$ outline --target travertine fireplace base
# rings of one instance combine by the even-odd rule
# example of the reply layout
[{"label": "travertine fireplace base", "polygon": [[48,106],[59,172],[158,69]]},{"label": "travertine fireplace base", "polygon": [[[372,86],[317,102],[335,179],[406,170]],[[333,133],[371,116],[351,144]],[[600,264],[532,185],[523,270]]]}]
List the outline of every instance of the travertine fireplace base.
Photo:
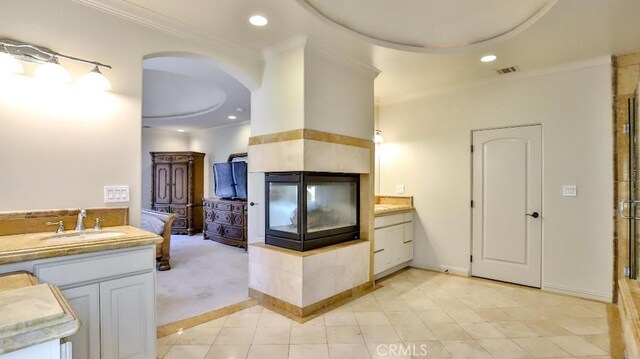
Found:
[{"label": "travertine fireplace base", "polygon": [[369,258],[370,242],[365,240],[357,240],[304,252],[300,252],[258,243],[250,244],[249,253],[249,284],[250,296],[271,307],[275,307],[301,318],[309,315],[342,300],[355,296],[359,292],[371,287]]}]

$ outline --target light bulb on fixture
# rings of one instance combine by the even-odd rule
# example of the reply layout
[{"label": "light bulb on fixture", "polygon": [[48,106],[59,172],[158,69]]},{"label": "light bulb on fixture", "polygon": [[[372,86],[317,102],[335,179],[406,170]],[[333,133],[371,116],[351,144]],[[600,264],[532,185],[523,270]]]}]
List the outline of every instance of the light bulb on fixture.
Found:
[{"label": "light bulb on fixture", "polygon": [[5,52],[0,52],[0,74],[4,73],[5,74],[19,74],[24,72],[23,66],[15,57],[8,53],[8,52],[5,46]]},{"label": "light bulb on fixture", "polygon": [[381,130],[375,130],[374,141],[374,143],[379,144],[384,142],[384,139],[381,133]]},{"label": "light bulb on fixture", "polygon": [[65,68],[60,65],[56,57],[53,57],[50,61],[42,65],[36,70],[35,75],[37,77],[51,83],[67,83],[71,81],[71,76]]},{"label": "light bulb on fixture", "polygon": [[109,81],[100,71],[98,66],[95,66],[92,71],[82,76],[79,81],[79,85],[85,88],[96,91],[106,91],[110,89],[111,85]]},{"label": "light bulb on fixture", "polygon": [[259,15],[254,15],[249,18],[249,21],[252,25],[260,27],[264,26],[268,24],[268,20],[266,17]]},{"label": "light bulb on fixture", "polygon": [[485,63],[489,62],[493,62],[494,61],[497,59],[497,56],[492,54],[487,54],[489,55],[482,56],[480,60]]},{"label": "light bulb on fixture", "polygon": [[229,115],[228,118],[228,119],[233,120],[237,119],[237,116],[233,115]]}]

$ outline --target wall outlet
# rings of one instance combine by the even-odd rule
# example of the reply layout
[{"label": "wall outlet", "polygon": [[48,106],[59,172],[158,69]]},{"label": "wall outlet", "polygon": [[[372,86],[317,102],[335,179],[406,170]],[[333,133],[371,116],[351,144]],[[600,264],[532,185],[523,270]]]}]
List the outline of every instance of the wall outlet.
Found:
[{"label": "wall outlet", "polygon": [[566,197],[576,197],[577,195],[577,186],[575,185],[563,185],[562,190],[562,195]]},{"label": "wall outlet", "polygon": [[104,203],[130,202],[130,193],[129,186],[104,186]]},{"label": "wall outlet", "polygon": [[396,185],[396,194],[404,194],[405,192],[405,186],[403,185]]}]

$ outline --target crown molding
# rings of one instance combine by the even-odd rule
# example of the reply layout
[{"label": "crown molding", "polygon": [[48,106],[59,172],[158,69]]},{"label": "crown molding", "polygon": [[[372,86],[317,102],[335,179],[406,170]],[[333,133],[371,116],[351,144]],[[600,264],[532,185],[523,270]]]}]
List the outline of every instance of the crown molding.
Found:
[{"label": "crown molding", "polygon": [[229,128],[242,126],[245,125],[250,124],[250,120],[246,120],[238,122],[237,122],[219,125],[207,128],[194,131],[193,132],[205,131],[212,130],[217,130]]},{"label": "crown molding", "polygon": [[307,42],[307,35],[300,35],[298,36],[294,36],[278,43],[275,45],[270,47],[263,50],[263,59],[266,60],[280,54],[295,48],[305,46]]},{"label": "crown molding", "polygon": [[262,57],[260,52],[231,42],[221,38],[213,36],[197,28],[182,22],[152,11],[143,7],[130,3],[125,0],[72,0],[72,1],[124,19],[172,36],[178,38],[190,41],[221,52],[227,54],[247,58],[257,63],[262,62]]},{"label": "crown molding", "polygon": [[358,71],[374,79],[378,76],[381,71],[376,68],[363,63],[341,53],[331,49],[313,44],[307,42],[305,49],[308,49],[329,59],[337,63],[347,67]]},{"label": "crown molding", "polygon": [[474,81],[457,85],[450,86],[432,90],[402,95],[383,97],[379,97],[378,102],[380,106],[390,105],[407,102],[440,94],[454,92],[462,90],[516,81],[558,73],[603,65],[612,65],[612,57],[608,55],[573,62],[555,65],[537,69],[528,70],[506,75],[496,75],[499,77]]}]

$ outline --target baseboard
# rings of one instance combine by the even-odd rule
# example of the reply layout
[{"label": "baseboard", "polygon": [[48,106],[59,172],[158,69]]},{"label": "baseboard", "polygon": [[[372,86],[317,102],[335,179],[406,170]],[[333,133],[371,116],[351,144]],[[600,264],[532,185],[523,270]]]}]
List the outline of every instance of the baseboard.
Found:
[{"label": "baseboard", "polygon": [[410,262],[411,267],[429,270],[437,272],[444,273],[461,276],[469,277],[469,269],[463,268],[454,267],[442,265],[434,265],[414,262]]},{"label": "baseboard", "polygon": [[543,283],[542,290],[550,292],[569,295],[603,302],[612,303],[613,299],[611,293],[601,293],[589,291],[568,287],[553,284]]}]

